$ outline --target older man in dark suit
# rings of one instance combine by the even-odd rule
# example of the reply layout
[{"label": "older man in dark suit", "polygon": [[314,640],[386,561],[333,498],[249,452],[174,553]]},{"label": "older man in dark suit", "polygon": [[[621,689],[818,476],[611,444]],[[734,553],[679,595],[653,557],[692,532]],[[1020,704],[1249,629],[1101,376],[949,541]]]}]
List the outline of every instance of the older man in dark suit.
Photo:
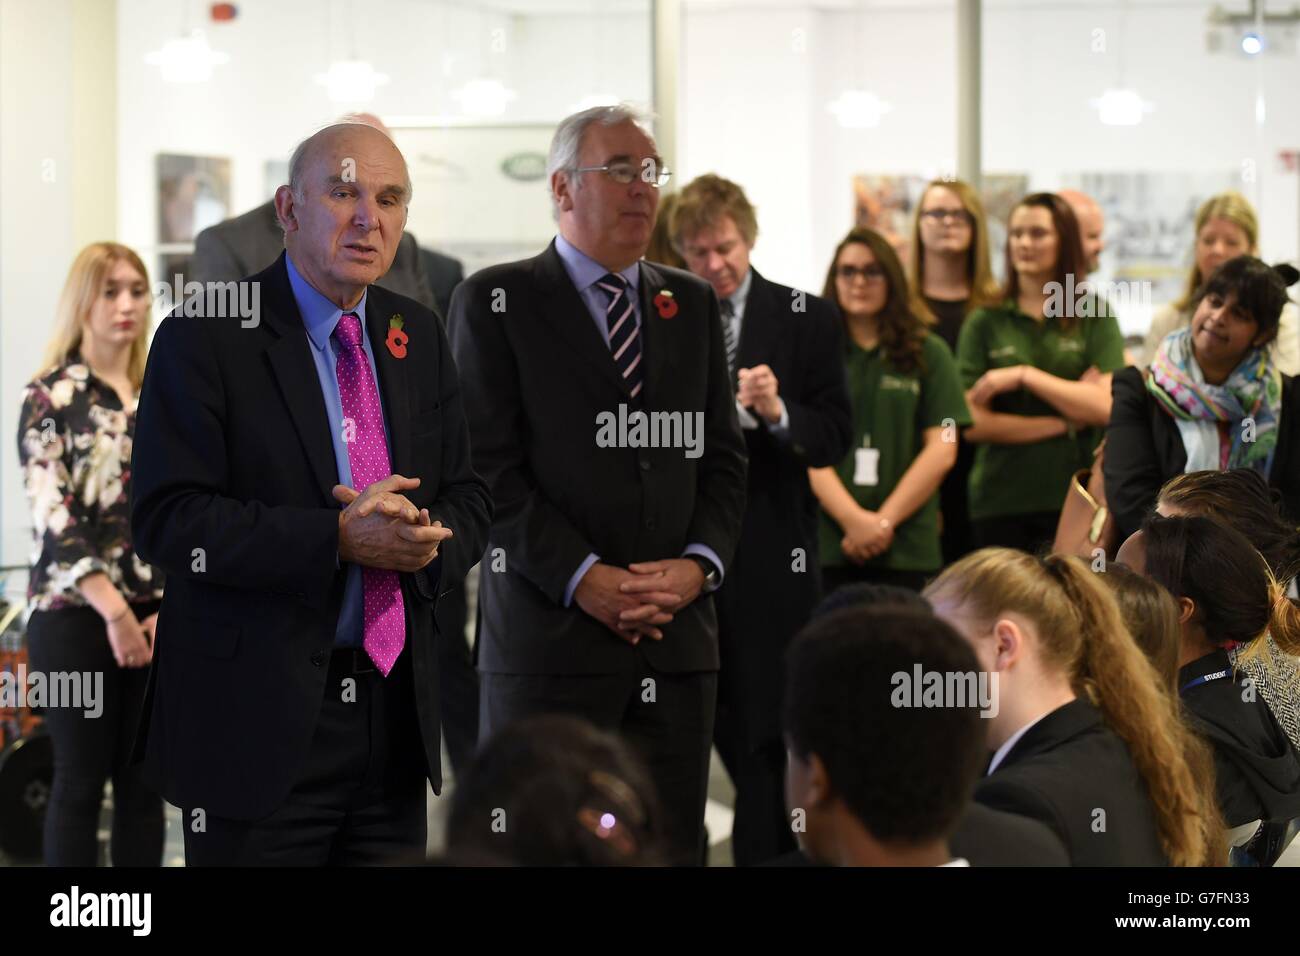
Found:
[{"label": "older man in dark suit", "polygon": [[481,736],[513,719],[540,711],[570,711],[623,734],[646,756],[666,808],[667,835],[684,859],[699,860],[718,664],[717,619],[711,592],[728,574],[744,506],[745,455],[726,369],[717,301],[703,282],[685,272],[639,261],[650,238],[665,167],[631,109],[605,107],[577,113],[561,123],[552,142],[548,169],[560,236],[534,259],[485,269],[466,280],[453,297],[449,325],[474,440],[475,465],[489,481],[497,508],[481,573],[478,661],[482,679]]},{"label": "older man in dark suit", "polygon": [[183,813],[187,862],[194,864],[285,864],[368,863],[423,852],[426,836],[425,779],[441,787],[434,611],[442,578],[460,580],[482,551],[491,508],[485,484],[473,473],[455,366],[438,319],[419,303],[373,285],[390,268],[405,221],[410,185],[404,159],[387,136],[364,125],[331,126],[300,144],[275,200],[286,253],[246,283],[261,311],[254,325],[193,300],[164,321],[152,343],[135,434],[132,530],[136,552],[168,573],[140,741],[147,775]]},{"label": "older man in dark suit", "polygon": [[[202,230],[195,239],[195,250],[187,269],[186,280],[203,283],[235,281],[261,271],[273,263],[284,250],[283,234],[277,217],[276,203],[272,200],[242,214]],[[402,232],[390,269],[374,283],[385,289],[413,299],[427,308],[435,308],[444,318],[451,291],[460,277],[458,260],[420,248],[412,235]],[[391,133],[378,117],[367,113],[353,113],[343,117],[339,123],[358,123],[375,128],[391,138]]]}]

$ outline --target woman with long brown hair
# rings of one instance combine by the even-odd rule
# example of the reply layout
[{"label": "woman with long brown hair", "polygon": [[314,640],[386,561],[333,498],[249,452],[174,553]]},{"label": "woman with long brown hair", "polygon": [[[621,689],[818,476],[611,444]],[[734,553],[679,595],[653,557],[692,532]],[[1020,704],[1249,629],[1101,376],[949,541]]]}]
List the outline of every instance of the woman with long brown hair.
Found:
[{"label": "woman with long brown hair", "polygon": [[1116,320],[1094,294],[1079,291],[1087,270],[1077,222],[1068,204],[1055,194],[1037,193],[1025,197],[1010,213],[1007,245],[1007,278],[1002,305],[973,312],[962,326],[957,355],[973,423],[964,436],[978,445],[970,481],[971,526],[976,546],[1011,546],[1032,552],[1053,539],[1071,476],[1089,465],[1111,412],[1110,374],[1124,366],[1123,340]]},{"label": "woman with long brown hair", "polygon": [[938,487],[957,457],[958,429],[969,420],[951,353],[941,339],[930,330],[933,317],[909,288],[900,261],[887,239],[870,229],[853,229],[836,248],[822,294],[839,308],[846,330],[846,362],[853,419],[854,447],[838,466],[808,470],[811,486],[821,506],[820,553],[824,587],[827,592],[844,583],[868,580],[918,589],[942,564],[938,525]]},{"label": "woman with long brown hair", "polygon": [[[935,331],[955,353],[961,325],[972,310],[998,304],[1001,292],[992,274],[986,216],[978,194],[967,182],[955,180],[932,180],[921,194],[913,226],[909,276],[912,286],[937,320]],[[973,549],[969,522],[968,483],[974,460],[974,446],[965,442],[959,444],[957,461],[940,488],[941,548],[945,565],[956,560]]]},{"label": "woman with long brown hair", "polygon": [[971,643],[985,673],[997,675],[998,712],[988,720],[989,745],[995,752],[987,775],[976,789],[977,802],[1042,820],[1064,840],[1073,865],[1200,865],[1222,861],[1207,841],[1200,790],[1187,761],[1183,726],[1157,672],[1129,634],[1114,597],[1078,557],[1057,555],[1040,558],[1013,549],[989,548],[973,553],[947,569],[923,592],[935,609]]},{"label": "woman with long brown hair", "polygon": [[130,248],[105,241],[84,248],[72,265],[63,290],[43,371],[27,385],[19,427],[19,451],[36,539],[27,593],[32,613],[27,628],[32,670],[46,673],[103,674],[100,714],[73,707],[47,707],[44,714],[54,747],[53,789],[46,813],[44,856],[50,866],[95,866],[98,823],[106,780],[113,780],[112,862],[116,865],[160,865],[165,822],[160,797],[147,788],[129,757],[144,695],[163,581],[132,552],[129,518],[131,449],[136,407],[144,371],[152,299],[145,265]]}]

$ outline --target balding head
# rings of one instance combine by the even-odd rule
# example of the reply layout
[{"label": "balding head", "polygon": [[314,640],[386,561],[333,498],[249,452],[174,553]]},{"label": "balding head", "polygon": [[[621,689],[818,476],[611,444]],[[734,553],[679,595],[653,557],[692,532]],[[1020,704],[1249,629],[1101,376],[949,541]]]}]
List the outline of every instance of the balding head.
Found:
[{"label": "balding head", "polygon": [[364,112],[356,112],[343,115],[338,122],[342,124],[358,124],[365,125],[378,130],[383,133],[391,139],[392,135],[389,129],[377,115]]},{"label": "balding head", "polygon": [[1104,237],[1104,216],[1101,208],[1094,199],[1086,194],[1074,189],[1066,189],[1058,192],[1058,196],[1070,206],[1079,224],[1081,237],[1089,272],[1095,271],[1099,266],[1099,257],[1105,246]]},{"label": "balding head", "polygon": [[295,267],[317,290],[344,309],[354,306],[366,288],[389,270],[404,229],[411,192],[409,173],[403,156],[386,134],[364,124],[344,123],[326,127],[300,143],[290,161],[289,184],[276,191],[276,211],[285,233],[285,245]]}]

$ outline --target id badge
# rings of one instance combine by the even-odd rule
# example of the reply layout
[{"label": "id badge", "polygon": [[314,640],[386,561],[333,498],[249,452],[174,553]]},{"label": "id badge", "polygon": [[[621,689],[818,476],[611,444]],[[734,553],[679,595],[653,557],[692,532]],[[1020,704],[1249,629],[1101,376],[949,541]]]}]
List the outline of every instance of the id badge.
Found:
[{"label": "id badge", "polygon": [[853,480],[855,485],[860,486],[872,487],[878,485],[878,465],[880,454],[880,449],[867,447],[855,449],[855,468]]}]

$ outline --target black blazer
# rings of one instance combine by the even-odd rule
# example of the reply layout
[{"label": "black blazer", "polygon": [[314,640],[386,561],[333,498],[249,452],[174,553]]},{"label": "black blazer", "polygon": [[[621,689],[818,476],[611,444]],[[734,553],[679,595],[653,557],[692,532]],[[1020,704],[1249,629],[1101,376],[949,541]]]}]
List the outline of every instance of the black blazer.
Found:
[{"label": "black blazer", "polygon": [[[718,304],[709,286],[687,272],[641,261],[639,285],[644,374],[641,407],[647,411],[704,413],[702,456],[688,459],[682,448],[602,448],[597,445],[598,416],[633,402],[610,352],[552,245],[535,258],[484,269],[465,280],[454,293],[448,323],[474,443],[474,465],[489,483],[496,508],[480,579],[478,666],[485,672],[524,674],[620,673],[634,667],[638,649],[656,669],[670,673],[718,669],[717,625],[712,596],[702,596],[675,616],[660,641],[642,641],[635,649],[576,606],[562,606],[569,580],[591,552],[622,568],[633,562],[680,557],[688,543],[707,544],[729,568],[736,545],[745,501],[745,453],[727,373]],[[662,290],[671,290],[678,312],[662,318],[651,300]]]},{"label": "black blazer", "polygon": [[[1181,667],[1178,676],[1181,698],[1192,726],[1211,744],[1215,759],[1216,791],[1221,812],[1228,827],[1237,827],[1255,820],[1282,821],[1300,817],[1300,756],[1263,699],[1247,692],[1237,680],[1226,652],[1219,649]],[[1185,686],[1202,676],[1229,671],[1229,677]]]},{"label": "black blazer", "polygon": [[999,766],[976,786],[975,800],[987,806],[1044,822],[1065,844],[1072,866],[1169,865],[1160,841],[1154,809],[1144,780],[1138,773],[1125,744],[1104,722],[1099,710],[1080,697],[1043,717],[1018,740]]},{"label": "black blazer", "polygon": [[[183,808],[200,807],[217,816],[246,820],[264,817],[282,802],[310,745],[324,692],[345,575],[337,564],[339,506],[330,493],[338,478],[321,387],[282,257],[249,281],[261,283],[259,324],[244,329],[239,318],[169,316],[161,325],[151,348],[138,410],[133,458],[132,531],[136,553],[166,571],[167,583],[137,749],[149,778],[167,800]],[[373,286],[368,290],[366,314],[396,473],[423,479],[407,497],[455,531],[433,563],[418,573],[401,575],[417,706],[431,783],[440,789],[439,714],[433,614],[440,576],[456,583],[481,553],[491,509],[485,483],[471,470],[469,440],[454,363],[436,316],[414,301]],[[401,313],[409,338],[406,357],[398,361],[384,346],[390,316]]]},{"label": "black blazer", "polygon": [[974,867],[1038,866],[1050,867],[1070,866],[1069,856],[1061,840],[1042,822],[1012,813],[997,810],[973,800],[968,804],[949,842],[953,857],[964,858]]},{"label": "black blazer", "polygon": [[750,747],[780,736],[780,706],[784,677],[784,652],[793,635],[808,621],[821,593],[816,500],[806,477],[808,468],[839,464],[852,444],[850,405],[844,359],[842,325],[837,313],[826,300],[768,281],[754,271],[743,315],[736,367],[771,366],[789,415],[789,438],[776,438],[762,422],[757,429],[742,429],[749,458],[747,503],[736,556],[718,596],[722,666],[719,677],[719,701],[734,713]]},{"label": "black blazer", "polygon": [[[1107,503],[1117,524],[1121,541],[1138,530],[1145,516],[1154,508],[1159,490],[1166,481],[1184,472],[1188,458],[1175,420],[1163,410],[1147,390],[1142,370],[1131,366],[1114,373],[1112,380],[1112,413],[1107,429],[1103,466]],[[1284,376],[1278,438],[1269,483],[1280,490],[1289,516],[1300,516],[1300,392],[1291,376]]]},{"label": "black blazer", "polygon": [[435,301],[437,313],[444,322],[449,310],[451,297],[455,288],[464,278],[463,264],[458,259],[428,248],[420,247],[419,254],[422,269]]}]

